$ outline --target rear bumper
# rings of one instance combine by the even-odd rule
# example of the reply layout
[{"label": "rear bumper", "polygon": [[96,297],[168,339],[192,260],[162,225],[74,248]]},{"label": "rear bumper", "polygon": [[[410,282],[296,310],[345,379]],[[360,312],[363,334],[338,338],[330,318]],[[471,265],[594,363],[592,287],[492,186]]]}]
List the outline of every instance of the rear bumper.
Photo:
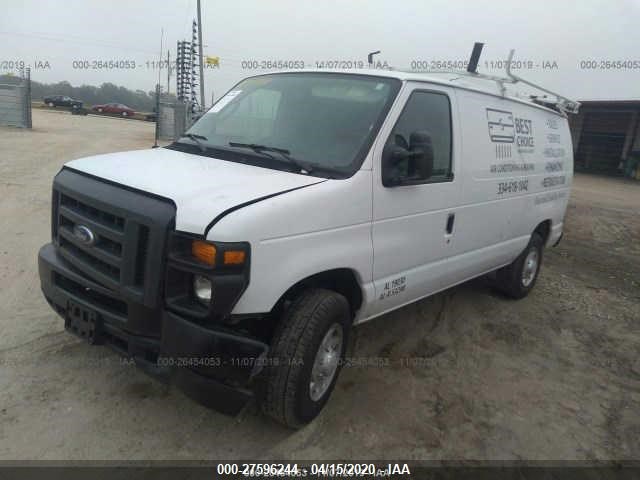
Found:
[{"label": "rear bumper", "polygon": [[[111,291],[72,270],[51,243],[40,248],[38,258],[39,272],[43,294],[54,310],[65,319],[65,324],[68,329],[70,304],[95,312],[99,328],[95,336],[89,339],[90,343],[107,345],[122,355],[132,359],[143,370],[161,380],[172,383],[198,402],[227,414],[237,414],[253,396],[251,386],[268,351],[267,344],[231,331],[203,326],[160,307],[151,311],[124,301]],[[161,324],[160,335],[143,335],[137,327],[134,332],[127,326],[145,324],[153,320]],[[145,315],[144,322],[137,321],[131,316]]]}]

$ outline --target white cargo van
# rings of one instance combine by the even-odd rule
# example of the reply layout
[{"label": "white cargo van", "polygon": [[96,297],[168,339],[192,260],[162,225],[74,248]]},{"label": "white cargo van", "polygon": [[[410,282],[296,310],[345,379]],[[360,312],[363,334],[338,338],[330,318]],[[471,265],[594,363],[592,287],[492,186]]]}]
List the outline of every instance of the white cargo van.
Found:
[{"label": "white cargo van", "polygon": [[229,413],[236,412],[254,395],[266,413],[288,426],[298,426],[315,418],[327,401],[337,379],[352,326],[478,276],[497,270],[497,285],[511,298],[525,297],[535,285],[546,246],[557,244],[561,236],[574,166],[571,139],[562,101],[549,106],[505,94],[504,82],[467,75],[368,71],[346,72],[306,71],[258,75],[242,81],[224,96],[180,139],[164,148],[96,156],[68,162],[53,181],[52,241],[39,251],[40,277],[45,298],[64,319],[66,328],[95,344],[108,344],[146,370],[170,381],[201,402]]}]

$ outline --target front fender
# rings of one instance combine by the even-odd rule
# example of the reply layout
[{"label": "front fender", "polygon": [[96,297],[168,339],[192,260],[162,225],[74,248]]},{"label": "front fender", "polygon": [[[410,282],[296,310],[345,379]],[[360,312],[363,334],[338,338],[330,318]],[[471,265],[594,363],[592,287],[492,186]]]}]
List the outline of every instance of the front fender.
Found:
[{"label": "front fender", "polygon": [[247,241],[251,243],[252,255],[249,285],[233,310],[233,315],[269,312],[287,290],[301,280],[315,274],[338,268],[350,268],[360,280],[364,296],[371,282],[373,250],[371,236],[371,171],[362,170],[345,180],[331,180],[286,193],[242,208],[224,217],[208,232],[207,239],[219,241]]},{"label": "front fender", "polygon": [[370,225],[360,225],[324,232],[319,232],[293,237],[262,242],[252,251],[251,279],[249,286],[233,310],[233,314],[244,314],[270,311],[289,288],[310,276],[330,270],[345,268],[353,270],[366,298],[365,291],[372,275],[372,253],[370,230]]}]

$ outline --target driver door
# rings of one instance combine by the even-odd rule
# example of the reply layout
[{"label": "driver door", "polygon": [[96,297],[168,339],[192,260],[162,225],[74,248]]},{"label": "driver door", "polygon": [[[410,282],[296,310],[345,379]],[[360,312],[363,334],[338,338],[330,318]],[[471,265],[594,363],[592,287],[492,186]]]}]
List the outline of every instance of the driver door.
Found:
[{"label": "driver door", "polygon": [[[368,312],[368,316],[379,314],[443,289],[455,283],[455,273],[446,262],[454,246],[456,229],[456,209],[459,205],[461,192],[459,175],[461,142],[456,133],[458,121],[455,94],[453,90],[444,86],[408,82],[382,130],[374,151],[373,200],[373,216],[372,235],[374,250],[373,275],[376,298]],[[412,157],[419,146],[411,145],[411,139],[419,137],[430,141],[433,151],[429,155],[428,167],[412,164]],[[401,155],[395,154],[393,161],[382,163],[393,149],[400,150]],[[392,182],[388,177],[390,171],[394,177]]]}]

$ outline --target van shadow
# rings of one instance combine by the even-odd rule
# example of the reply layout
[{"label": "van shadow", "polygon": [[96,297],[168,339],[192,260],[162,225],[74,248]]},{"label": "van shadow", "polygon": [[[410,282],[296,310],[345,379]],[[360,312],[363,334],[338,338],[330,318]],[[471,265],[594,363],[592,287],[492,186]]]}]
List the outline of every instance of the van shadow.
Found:
[{"label": "van shadow", "polygon": [[[353,331],[346,361],[331,398],[318,418],[300,430],[291,430],[262,415],[256,403],[251,401],[238,416],[231,417],[203,407],[172,387],[165,388],[146,378],[143,373],[127,375],[127,386],[117,394],[123,397],[121,407],[128,406],[152,424],[156,423],[155,435],[163,435],[161,443],[176,459],[197,458],[298,458],[302,460],[344,455],[368,456],[359,436],[369,432],[368,441],[372,442],[370,454],[375,454],[375,439],[384,436],[381,432],[398,423],[398,414],[411,407],[411,399],[399,398],[406,384],[395,390],[380,390],[385,386],[407,381],[410,369],[399,369],[399,362],[415,358],[436,360],[447,352],[448,343],[433,339],[435,333],[441,338],[455,335],[457,320],[450,315],[452,304],[460,298],[467,297],[474,302],[491,301],[491,282],[481,278],[466,283],[417,302],[358,326]],[[415,376],[425,390],[436,390],[430,378]],[[417,419],[410,415],[402,421],[408,429]],[[140,410],[141,404],[147,405],[147,414]]]},{"label": "van shadow", "polygon": [[[394,381],[394,377],[406,375],[407,369],[403,369],[401,363],[415,360],[436,359],[447,351],[448,343],[432,339],[437,333],[439,338],[454,338],[459,327],[451,314],[453,303],[465,297],[468,302],[477,302],[481,310],[484,301],[488,306],[496,301],[491,278],[482,277],[470,281],[409,305],[353,328],[346,360],[332,396],[321,415],[308,425],[297,431],[286,428],[261,415],[256,403],[249,404],[232,422],[211,411],[205,414],[207,420],[201,424],[201,433],[205,436],[217,432],[221,421],[229,426],[224,431],[240,438],[260,438],[262,446],[255,450],[246,449],[253,455],[295,455],[297,451],[305,459],[314,452],[347,452],[343,448],[352,448],[353,455],[362,455],[363,451],[358,449],[358,443],[351,445],[335,438],[345,435],[345,429],[354,434],[362,428],[369,428],[371,424],[365,419],[394,422],[391,418],[381,414],[380,409],[387,410],[394,394],[380,391],[381,384]],[[361,417],[368,427],[357,419]],[[426,384],[430,380],[422,378]]]}]

